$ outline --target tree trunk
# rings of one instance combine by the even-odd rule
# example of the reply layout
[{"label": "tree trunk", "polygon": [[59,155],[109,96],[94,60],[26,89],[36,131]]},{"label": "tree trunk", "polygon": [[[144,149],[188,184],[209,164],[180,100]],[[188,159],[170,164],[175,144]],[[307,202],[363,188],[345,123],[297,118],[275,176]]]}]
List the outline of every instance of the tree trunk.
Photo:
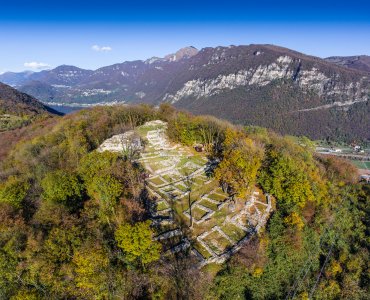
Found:
[{"label": "tree trunk", "polygon": [[190,228],[194,227],[193,226],[192,210],[191,196],[189,191],[188,203],[189,201],[189,206],[190,222]]}]

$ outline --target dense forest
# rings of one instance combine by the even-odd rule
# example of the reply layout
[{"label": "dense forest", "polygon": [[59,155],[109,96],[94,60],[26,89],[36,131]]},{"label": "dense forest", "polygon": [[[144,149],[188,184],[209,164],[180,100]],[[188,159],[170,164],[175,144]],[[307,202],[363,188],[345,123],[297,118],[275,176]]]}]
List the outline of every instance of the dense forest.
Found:
[{"label": "dense forest", "polygon": [[[194,116],[163,104],[158,108],[142,105],[130,106],[97,107],[61,117],[46,119],[23,129],[0,160],[0,299],[291,299],[368,299],[370,292],[369,226],[370,218],[370,186],[358,183],[355,169],[344,161],[335,158],[319,156],[313,152],[313,143],[305,137],[280,136],[264,128],[235,126],[210,116]],[[144,167],[136,160],[119,153],[95,151],[102,142],[113,135],[134,129],[148,121],[158,119],[168,122],[167,134],[172,141],[190,146],[200,142],[205,146],[208,156],[219,163],[209,175],[217,179],[232,194],[247,195],[254,185],[275,197],[274,210],[265,228],[225,264],[197,268],[193,257],[186,251],[164,256],[161,244],[153,239],[155,232],[150,215],[152,200],[146,189],[146,179]]]}]

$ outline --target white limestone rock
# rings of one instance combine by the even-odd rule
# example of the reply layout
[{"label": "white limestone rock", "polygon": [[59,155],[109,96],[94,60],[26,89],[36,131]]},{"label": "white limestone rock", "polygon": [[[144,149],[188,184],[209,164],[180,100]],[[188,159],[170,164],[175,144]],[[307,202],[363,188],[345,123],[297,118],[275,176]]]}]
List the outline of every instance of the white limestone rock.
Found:
[{"label": "white limestone rock", "polygon": [[133,131],[128,131],[124,133],[112,136],[112,137],[106,140],[101,144],[97,150],[99,152],[109,151],[112,152],[122,152],[130,148],[134,150],[140,150],[142,147],[141,140],[139,136]]}]

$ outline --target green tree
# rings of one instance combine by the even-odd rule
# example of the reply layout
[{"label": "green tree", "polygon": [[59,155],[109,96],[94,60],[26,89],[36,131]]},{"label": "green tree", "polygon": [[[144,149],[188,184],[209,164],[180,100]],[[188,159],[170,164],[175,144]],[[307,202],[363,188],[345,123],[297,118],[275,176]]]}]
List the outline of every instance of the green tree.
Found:
[{"label": "green tree", "polygon": [[69,227],[71,228],[62,228],[54,227],[50,232],[47,238],[44,243],[44,251],[49,261],[59,263],[65,262],[71,260],[74,251],[81,243],[80,234],[81,236],[81,228],[74,226]]},{"label": "green tree", "polygon": [[105,151],[101,153],[96,151],[92,151],[83,158],[80,163],[78,167],[78,171],[81,176],[85,182],[89,183],[93,181],[94,177],[100,175],[109,174],[112,167],[117,161],[119,157],[117,153],[112,153],[108,151]]},{"label": "green tree", "polygon": [[257,172],[261,165],[263,154],[262,149],[251,140],[245,137],[245,135],[241,132],[228,128],[225,133],[225,139],[223,145],[223,157],[215,171],[215,178],[219,180],[222,183],[227,183],[233,192],[241,196],[245,195],[256,182]]},{"label": "green tree", "polygon": [[18,291],[17,292],[15,295],[10,298],[10,300],[39,300],[43,298],[34,291],[30,290],[29,290],[25,288]]},{"label": "green tree", "polygon": [[15,176],[10,176],[5,182],[0,184],[0,204],[1,202],[9,204],[15,208],[20,208],[27,194],[27,192],[30,187],[30,185],[26,182]]},{"label": "green tree", "polygon": [[76,251],[73,257],[73,262],[75,266],[74,270],[75,274],[75,283],[77,288],[74,294],[76,294],[84,299],[108,299],[108,277],[109,259],[107,253],[99,246],[85,246]]},{"label": "green tree", "polygon": [[62,170],[58,170],[53,172],[48,173],[41,182],[41,185],[43,189],[42,197],[47,201],[54,203],[59,203],[67,205],[74,206],[80,202],[82,198],[83,194],[83,186],[76,175],[66,172]]},{"label": "green tree", "polygon": [[298,205],[301,209],[305,205],[307,201],[312,201],[315,199],[311,184],[303,163],[299,159],[291,157],[285,153],[272,150],[268,153],[268,166],[260,173],[259,181],[264,190],[274,195],[278,200],[280,205],[285,207],[287,210],[291,210]]},{"label": "green tree", "polygon": [[133,225],[127,224],[122,225],[116,230],[115,234],[115,238],[119,247],[125,252],[126,258],[129,262],[139,261],[143,266],[151,262],[158,260],[160,257],[161,245],[159,242],[153,241],[153,233],[150,227],[150,220],[145,222],[139,222]]},{"label": "green tree", "polygon": [[114,208],[120,195],[121,195],[123,190],[122,185],[116,178],[111,175],[104,175],[100,176],[96,176],[87,186],[87,191],[90,196],[91,197],[99,202],[101,209],[106,212],[108,211],[112,211]]}]

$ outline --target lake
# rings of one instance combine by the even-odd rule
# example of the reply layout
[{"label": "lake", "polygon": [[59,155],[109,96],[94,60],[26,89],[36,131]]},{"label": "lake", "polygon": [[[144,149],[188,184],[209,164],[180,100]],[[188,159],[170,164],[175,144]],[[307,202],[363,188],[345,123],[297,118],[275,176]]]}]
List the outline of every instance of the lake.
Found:
[{"label": "lake", "polygon": [[54,105],[49,105],[47,106],[55,110],[64,114],[68,114],[85,108],[87,107],[64,106]]}]

